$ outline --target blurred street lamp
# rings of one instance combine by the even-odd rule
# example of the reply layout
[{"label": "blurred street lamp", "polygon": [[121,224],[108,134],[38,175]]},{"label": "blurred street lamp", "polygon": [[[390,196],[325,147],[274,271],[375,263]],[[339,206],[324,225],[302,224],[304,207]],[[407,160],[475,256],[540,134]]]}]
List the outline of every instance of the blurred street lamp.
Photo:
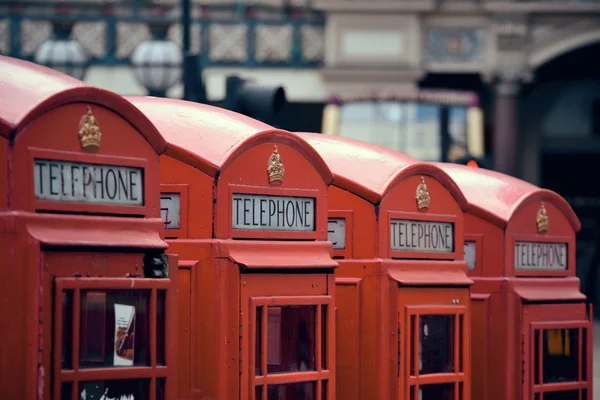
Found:
[{"label": "blurred street lamp", "polygon": [[136,76],[139,81],[148,91],[148,95],[159,97],[166,97],[166,91],[181,79],[182,75],[182,53],[177,44],[170,40],[167,36],[169,24],[161,23],[150,25],[151,38],[140,43],[133,53],[131,58],[135,71]]},{"label": "blurred street lamp", "polygon": [[84,79],[87,69],[89,59],[82,45],[77,41],[71,38],[73,22],[59,22],[54,24],[53,29],[53,37],[44,42],[38,49],[34,56],[34,61],[39,64],[60,71],[80,80]]}]

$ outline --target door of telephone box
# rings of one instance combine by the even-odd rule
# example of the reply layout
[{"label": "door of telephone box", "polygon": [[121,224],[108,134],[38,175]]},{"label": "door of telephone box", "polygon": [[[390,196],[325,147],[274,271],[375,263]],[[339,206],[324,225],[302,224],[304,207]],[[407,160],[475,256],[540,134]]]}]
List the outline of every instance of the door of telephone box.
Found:
[{"label": "door of telephone box", "polygon": [[528,304],[523,307],[523,335],[522,339],[523,353],[523,400],[591,400],[593,396],[592,391],[592,353],[591,348],[593,329],[591,318],[591,310],[587,309],[585,303],[572,303],[568,304]]},{"label": "door of telephone box", "polygon": [[[105,398],[155,400],[166,400],[174,395],[173,365],[166,360],[172,360],[172,352],[177,350],[168,345],[167,338],[174,339],[176,320],[171,317],[176,313],[176,301],[173,297],[176,291],[173,280],[144,278],[143,273],[134,278],[115,274],[121,269],[140,265],[142,254],[108,254],[47,252],[43,254],[45,272],[49,272],[46,279],[46,288],[43,292],[44,321],[52,321],[51,327],[44,331],[44,347],[53,349],[48,354],[45,364],[50,365],[53,399],[80,400]],[[88,270],[87,275],[76,272]]]},{"label": "door of telephone box", "polygon": [[249,273],[241,275],[242,347],[242,372],[240,385],[242,399],[261,400],[292,400],[300,398],[307,400],[335,399],[334,385],[328,385],[335,377],[332,367],[334,362],[334,305],[331,293],[333,278],[331,274],[273,274]]},{"label": "door of telephone box", "polygon": [[468,380],[470,352],[469,337],[469,288],[450,288],[404,287],[400,286],[399,291],[399,390],[400,398],[415,400],[469,400],[469,382]]}]

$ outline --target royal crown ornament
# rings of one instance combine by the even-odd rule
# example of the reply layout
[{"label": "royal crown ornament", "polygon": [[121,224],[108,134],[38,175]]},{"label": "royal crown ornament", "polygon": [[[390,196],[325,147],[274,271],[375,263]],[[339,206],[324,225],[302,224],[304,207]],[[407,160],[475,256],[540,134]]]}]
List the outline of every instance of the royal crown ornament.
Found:
[{"label": "royal crown ornament", "polygon": [[537,213],[536,220],[537,230],[539,234],[543,234],[547,232],[549,227],[549,219],[543,202],[542,202],[539,209]]},{"label": "royal crown ornament", "polygon": [[424,177],[421,177],[421,181],[417,188],[416,194],[416,198],[417,206],[418,210],[428,209],[430,205],[430,195],[427,186],[425,182]]},{"label": "royal crown ornament", "polygon": [[270,183],[274,185],[278,185],[283,182],[285,170],[281,156],[278,152],[277,146],[275,144],[274,150],[268,161],[267,168],[268,175]]},{"label": "royal crown ornament", "polygon": [[97,152],[100,148],[102,135],[101,130],[97,121],[93,114],[90,106],[88,106],[86,113],[81,120],[79,127],[79,136],[80,142],[82,149],[92,152]]}]

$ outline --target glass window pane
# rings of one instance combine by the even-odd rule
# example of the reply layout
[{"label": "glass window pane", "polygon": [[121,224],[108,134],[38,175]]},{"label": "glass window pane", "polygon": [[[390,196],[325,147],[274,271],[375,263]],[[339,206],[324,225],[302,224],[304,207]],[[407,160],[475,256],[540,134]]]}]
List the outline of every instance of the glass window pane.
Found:
[{"label": "glass window pane", "polygon": [[117,290],[97,291],[81,290],[81,318],[80,335],[81,339],[80,356],[80,368],[116,366],[144,366],[149,364],[149,320],[148,315],[150,290]]},{"label": "glass window pane", "polygon": [[543,395],[543,399],[546,400],[579,400],[579,391],[577,390],[571,390],[571,391],[549,392],[544,392]]},{"label": "glass window pane", "polygon": [[[582,327],[581,331],[582,337],[581,335],[582,343],[582,358],[581,362],[582,374],[582,379],[583,381],[587,381],[587,356],[588,352],[587,345],[588,347],[587,340],[587,329]],[[582,398],[585,399],[585,397]]]},{"label": "glass window pane", "polygon": [[552,330],[543,330],[543,347],[544,351],[543,358],[543,382],[546,383],[570,381],[577,381],[579,368],[578,357],[578,329],[556,329]]},{"label": "glass window pane", "polygon": [[[414,336],[415,321],[416,317],[415,316],[411,316],[410,320],[411,320],[409,328],[408,333],[410,337],[410,362],[409,360],[410,368],[410,375],[414,376],[416,375],[415,370],[415,360],[416,362],[415,355],[415,334]],[[420,359],[419,362],[420,364]]]},{"label": "glass window pane", "polygon": [[255,400],[261,400],[262,398],[262,386],[256,386],[255,389]]},{"label": "glass window pane", "polygon": [[269,385],[267,396],[268,400],[316,400],[316,382],[302,382],[298,383],[294,383],[277,385]]},{"label": "glass window pane", "polygon": [[156,400],[166,400],[165,385],[165,378],[157,378],[156,383]]},{"label": "glass window pane", "polygon": [[535,330],[534,337],[534,346],[533,351],[534,357],[533,361],[534,367],[534,384],[539,384],[539,344],[540,332],[539,330]]},{"label": "glass window pane", "polygon": [[60,397],[61,395],[61,400],[71,400],[72,394],[72,386],[73,386],[71,382],[65,382],[61,384],[61,392]]},{"label": "glass window pane", "polygon": [[316,306],[283,306],[281,307],[268,307],[267,358],[267,373],[282,373],[282,372],[315,370],[315,340]]},{"label": "glass window pane", "polygon": [[71,369],[72,359],[72,303],[73,291],[64,291],[62,294],[62,324],[61,365],[61,369]]},{"label": "glass window pane", "polygon": [[125,400],[149,399],[149,389],[150,379],[124,379],[122,380],[115,380],[97,381],[81,382],[79,385],[79,394],[78,398],[82,400],[99,400],[103,398]]},{"label": "glass window pane", "polygon": [[420,317],[420,344],[420,357],[419,374],[425,374],[453,372],[454,334],[454,316],[444,315],[424,315]]},{"label": "glass window pane", "polygon": [[435,384],[420,386],[419,393],[419,400],[454,400],[454,384],[450,383],[444,384]]},{"label": "glass window pane", "polygon": [[166,291],[162,290],[157,290],[157,316],[156,325],[157,329],[156,340],[157,347],[156,360],[157,365],[165,365],[165,332],[166,314],[165,310],[166,304]]},{"label": "glass window pane", "polygon": [[262,375],[261,369],[262,351],[262,317],[263,307],[257,307],[256,311],[255,332],[255,375]]},{"label": "glass window pane", "polygon": [[328,382],[329,381],[326,380],[322,381],[322,385],[321,400],[326,400],[327,398]]},{"label": "glass window pane", "polygon": [[328,307],[323,305],[322,310],[321,333],[321,340],[322,338],[321,349],[322,364],[321,368],[324,370],[327,369],[327,315],[327,311]]}]

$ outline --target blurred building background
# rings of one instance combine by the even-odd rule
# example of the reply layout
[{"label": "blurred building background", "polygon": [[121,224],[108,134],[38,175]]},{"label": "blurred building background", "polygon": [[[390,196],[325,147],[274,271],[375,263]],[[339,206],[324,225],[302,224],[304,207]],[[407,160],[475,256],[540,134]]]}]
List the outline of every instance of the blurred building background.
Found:
[{"label": "blurred building background", "polygon": [[[415,88],[466,90],[477,93],[483,111],[485,131],[485,151],[493,160],[494,168],[560,193],[567,198],[584,224],[578,239],[578,272],[585,293],[595,302],[600,298],[598,271],[600,251],[600,185],[596,184],[600,154],[600,0],[191,0],[190,52],[198,55],[198,74],[202,75],[208,103],[223,105],[226,77],[231,74],[254,78],[260,83],[284,86],[288,103],[272,124],[294,131],[320,131],[326,99],[341,92],[362,94],[380,90],[411,90]],[[149,94],[182,97],[181,56],[177,51],[183,44],[180,0],[70,1],[40,1],[0,0],[0,53],[39,62],[54,61],[56,68],[66,70],[90,83],[124,95]],[[64,42],[61,46],[50,46],[53,37]]]}]

